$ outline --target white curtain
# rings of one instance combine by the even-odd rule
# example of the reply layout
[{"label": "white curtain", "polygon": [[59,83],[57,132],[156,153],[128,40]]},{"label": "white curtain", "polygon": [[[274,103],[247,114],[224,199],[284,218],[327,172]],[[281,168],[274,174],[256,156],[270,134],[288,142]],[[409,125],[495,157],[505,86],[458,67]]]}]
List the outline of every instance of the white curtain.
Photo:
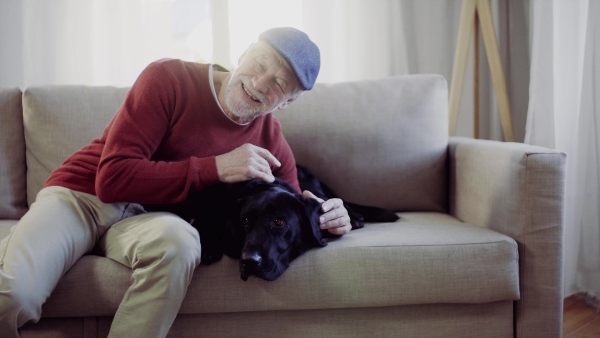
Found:
[{"label": "white curtain", "polygon": [[564,268],[565,276],[565,295],[581,291],[600,298],[600,11],[600,2],[596,0],[580,0],[576,1],[560,0],[533,0],[533,42],[529,108],[525,142],[557,149],[567,153],[567,165]]},{"label": "white curtain", "polygon": [[[333,82],[371,79],[384,76],[419,73],[434,73],[443,75],[450,84],[452,76],[453,61],[461,10],[462,0],[303,0],[304,28],[320,47],[322,55],[322,68],[318,82]],[[529,0],[491,0],[492,13],[497,33],[509,94],[516,139],[522,141],[524,137],[528,97],[530,51],[529,16]],[[499,140],[503,139],[498,109],[493,91],[487,58],[482,42],[480,42],[480,82],[481,122],[477,127],[482,138]],[[473,67],[470,59],[461,102],[457,135],[473,136]]]},{"label": "white curtain", "polygon": [[[172,0],[0,0],[0,85],[17,85],[23,87],[52,84],[75,84],[129,86],[147,64],[159,58],[172,57],[194,61],[219,63],[234,68],[238,54],[254,40],[260,31],[273,26],[292,26],[305,30],[320,46],[322,54],[322,69],[317,82],[335,82],[370,79],[386,76],[413,73],[440,73],[450,82],[462,0]],[[517,139],[523,139],[527,105],[528,55],[527,13],[528,0],[491,0],[494,17],[506,72]],[[503,139],[483,46],[481,42],[481,123],[478,127],[482,138]],[[472,67],[468,67],[457,133],[462,136],[473,136],[473,114]]]},{"label": "white curtain", "polygon": [[[187,49],[184,34],[192,31],[195,25],[201,25],[206,19],[210,19],[209,1],[177,1],[87,0],[22,0],[22,13],[23,85],[74,84],[129,86],[147,64],[160,58],[169,57],[200,58],[198,51]],[[174,21],[172,17],[181,11],[187,11],[187,15],[181,15],[182,20]],[[212,40],[200,41],[198,45],[212,46]],[[208,30],[208,40],[212,36]],[[187,6],[180,9],[182,3]],[[200,39],[203,36],[193,36]]]}]

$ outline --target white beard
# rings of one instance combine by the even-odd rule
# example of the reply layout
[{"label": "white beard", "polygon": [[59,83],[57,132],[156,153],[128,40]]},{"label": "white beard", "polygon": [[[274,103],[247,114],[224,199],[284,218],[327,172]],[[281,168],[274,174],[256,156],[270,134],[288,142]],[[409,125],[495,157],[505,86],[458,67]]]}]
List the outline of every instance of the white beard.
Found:
[{"label": "white beard", "polygon": [[[252,85],[247,81],[240,79],[234,83],[231,79],[227,85],[226,90],[225,99],[228,110],[235,116],[241,120],[241,123],[249,122],[262,115],[264,115],[271,111],[267,111],[268,107],[268,103],[265,97],[252,89]],[[233,86],[241,86],[242,82],[248,90],[250,90],[254,97],[258,98],[262,104],[259,106],[255,106],[246,102],[241,99],[236,100],[234,96],[231,92]]]}]

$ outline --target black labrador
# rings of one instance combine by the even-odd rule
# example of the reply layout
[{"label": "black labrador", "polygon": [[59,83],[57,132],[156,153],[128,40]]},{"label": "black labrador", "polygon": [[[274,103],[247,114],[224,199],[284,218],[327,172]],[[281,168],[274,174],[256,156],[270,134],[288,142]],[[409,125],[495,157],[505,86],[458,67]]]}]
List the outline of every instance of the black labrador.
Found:
[{"label": "black labrador", "polygon": [[[202,251],[201,264],[208,265],[221,259],[223,254],[236,259],[240,259],[240,271],[241,279],[246,281],[250,275],[270,281],[277,279],[289,266],[292,261],[313,247],[322,247],[327,245],[326,238],[337,237],[327,231],[320,229],[319,217],[322,213],[320,203],[314,199],[299,194],[286,182],[278,178],[271,184],[257,179],[231,184],[217,184],[191,195],[182,203],[167,205],[144,205],[147,211],[168,211],[178,215],[190,223],[199,231]],[[382,209],[343,202],[351,217],[352,229],[362,228],[365,222],[373,221],[382,222],[393,222],[399,219],[395,213]],[[317,196],[326,200],[337,196],[303,167],[298,166],[298,176],[301,189],[311,191]]]}]

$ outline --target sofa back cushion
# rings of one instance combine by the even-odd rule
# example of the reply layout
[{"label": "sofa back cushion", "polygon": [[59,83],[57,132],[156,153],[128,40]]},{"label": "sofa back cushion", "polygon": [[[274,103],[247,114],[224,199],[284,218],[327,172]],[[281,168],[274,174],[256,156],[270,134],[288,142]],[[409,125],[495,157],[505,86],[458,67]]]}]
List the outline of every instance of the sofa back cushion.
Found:
[{"label": "sofa back cushion", "polygon": [[[283,111],[275,113],[282,123],[284,133],[299,163],[306,166],[343,198],[356,203],[378,206],[399,211],[414,210],[445,211],[447,207],[447,182],[446,157],[448,141],[447,114],[447,83],[440,75],[408,75],[375,80],[330,84],[318,84]],[[128,88],[69,86],[47,86],[27,89],[23,96],[23,104],[27,153],[27,198],[31,204],[52,170],[61,164],[68,156],[100,135],[125,98]]]},{"label": "sofa back cushion", "polygon": [[18,219],[25,213],[27,208],[26,197],[26,179],[25,146],[23,126],[22,105],[22,91],[18,88],[0,88],[0,154],[1,158],[0,163],[0,219]]},{"label": "sofa back cushion", "polygon": [[26,145],[27,173],[27,199],[30,204],[34,202],[37,194],[42,187],[51,172],[73,153],[89,143],[95,138],[100,137],[105,127],[123,102],[129,88],[72,86],[45,86],[43,87],[34,87],[26,89],[23,95],[23,109]]},{"label": "sofa back cushion", "polygon": [[448,142],[447,82],[440,75],[416,75],[398,76],[381,79],[333,84],[318,84],[285,109],[276,113],[281,123],[286,137],[294,153],[298,163],[305,166],[343,198],[351,202],[382,207],[398,211],[443,211],[447,209],[447,179],[446,158]]}]

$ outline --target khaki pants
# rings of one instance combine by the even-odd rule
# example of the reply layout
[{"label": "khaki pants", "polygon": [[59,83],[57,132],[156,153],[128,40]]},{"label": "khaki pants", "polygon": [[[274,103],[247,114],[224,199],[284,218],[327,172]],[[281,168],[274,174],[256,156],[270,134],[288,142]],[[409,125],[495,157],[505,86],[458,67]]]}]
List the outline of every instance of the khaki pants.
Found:
[{"label": "khaki pants", "polygon": [[49,187],[40,191],[35,202],[27,213],[11,230],[11,234],[0,242],[0,331],[3,337],[18,337],[17,328],[30,321],[36,322],[40,319],[42,306],[66,271],[83,255],[90,252],[96,245],[105,256],[133,269],[132,284],[126,293],[114,317],[109,337],[165,337],[176,316],[196,266],[200,263],[200,245],[198,232],[179,217],[168,213],[145,213],[140,205],[127,203],[104,204],[95,196],[59,187]]}]

